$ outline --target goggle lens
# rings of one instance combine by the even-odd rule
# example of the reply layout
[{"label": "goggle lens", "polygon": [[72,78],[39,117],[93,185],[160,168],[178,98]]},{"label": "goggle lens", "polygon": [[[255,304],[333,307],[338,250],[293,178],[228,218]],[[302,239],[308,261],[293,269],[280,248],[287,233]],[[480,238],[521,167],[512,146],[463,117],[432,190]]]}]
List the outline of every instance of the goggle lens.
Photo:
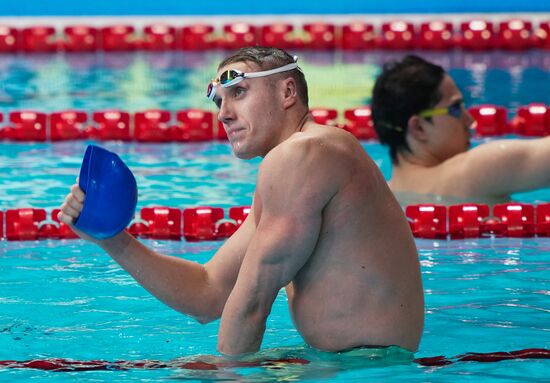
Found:
[{"label": "goggle lens", "polygon": [[223,85],[225,85],[236,79],[240,77],[244,77],[244,73],[240,72],[236,70],[231,69],[224,72],[220,75],[219,82]]},{"label": "goggle lens", "polygon": [[460,118],[462,114],[462,102],[458,102],[454,103],[448,107],[448,114],[456,118]]},{"label": "goggle lens", "polygon": [[210,82],[207,88],[207,90],[206,97],[210,99],[211,98],[213,98],[210,96],[214,94],[212,93],[214,89],[215,83],[213,80],[212,82]]},{"label": "goggle lens", "polygon": [[244,73],[236,70],[231,69],[222,73],[219,78],[211,81],[208,86],[206,95],[208,99],[213,99],[215,95],[215,89],[218,84],[220,84],[225,87],[233,85],[239,81],[244,78]]},{"label": "goggle lens", "polygon": [[463,109],[463,101],[457,101],[445,108],[440,108],[424,110],[419,113],[420,116],[426,118],[443,115],[449,115],[455,118],[460,119],[462,115]]}]

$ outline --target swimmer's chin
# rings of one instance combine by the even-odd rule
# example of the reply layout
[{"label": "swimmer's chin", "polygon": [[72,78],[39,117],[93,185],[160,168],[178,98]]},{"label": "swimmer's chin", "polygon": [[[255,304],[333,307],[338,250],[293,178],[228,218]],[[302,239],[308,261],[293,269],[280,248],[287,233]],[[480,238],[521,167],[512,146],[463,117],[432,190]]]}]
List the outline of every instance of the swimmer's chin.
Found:
[{"label": "swimmer's chin", "polygon": [[258,154],[250,152],[246,152],[237,150],[233,147],[233,154],[238,158],[244,160],[248,160],[259,156]]}]

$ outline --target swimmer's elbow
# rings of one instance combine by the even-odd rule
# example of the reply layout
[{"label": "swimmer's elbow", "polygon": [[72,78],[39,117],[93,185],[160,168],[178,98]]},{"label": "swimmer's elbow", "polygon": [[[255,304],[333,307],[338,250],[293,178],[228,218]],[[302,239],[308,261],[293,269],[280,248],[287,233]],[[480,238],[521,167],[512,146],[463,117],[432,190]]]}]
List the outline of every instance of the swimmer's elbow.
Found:
[{"label": "swimmer's elbow", "polygon": [[210,305],[208,309],[203,313],[200,315],[195,317],[196,320],[201,324],[207,324],[216,320],[220,319],[222,314],[224,305],[217,303],[219,304],[214,304]]},{"label": "swimmer's elbow", "polygon": [[216,320],[220,319],[222,313],[222,309],[216,309],[212,310],[209,310],[205,312],[199,313],[198,313],[192,317],[201,324],[207,324]]},{"label": "swimmer's elbow", "polygon": [[214,315],[210,313],[192,314],[187,313],[185,312],[181,312],[184,314],[188,315],[199,323],[203,325],[210,323],[220,318],[220,315]]},{"label": "swimmer's elbow", "polygon": [[192,318],[201,324],[207,324],[214,321],[220,319],[223,309],[223,305],[216,301],[212,302],[206,303],[201,304],[201,307],[195,307],[191,310],[189,310],[189,307],[176,307],[172,306],[175,310],[183,314]]},{"label": "swimmer's elbow", "polygon": [[205,316],[201,317],[195,317],[194,319],[199,323],[203,325],[210,323],[218,319],[218,318],[210,316],[209,317]]}]

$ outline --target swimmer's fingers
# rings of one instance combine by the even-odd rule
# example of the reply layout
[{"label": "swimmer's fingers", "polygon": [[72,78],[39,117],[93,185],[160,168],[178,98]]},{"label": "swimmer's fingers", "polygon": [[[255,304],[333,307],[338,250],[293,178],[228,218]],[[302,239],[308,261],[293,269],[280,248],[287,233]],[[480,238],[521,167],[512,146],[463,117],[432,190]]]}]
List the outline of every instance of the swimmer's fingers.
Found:
[{"label": "swimmer's fingers", "polygon": [[82,210],[83,206],[83,202],[85,198],[85,196],[83,192],[78,186],[79,185],[73,185],[71,188],[71,192],[66,196],[65,202],[68,206],[72,208],[78,212],[79,215]]},{"label": "swimmer's fingers", "polygon": [[[74,224],[74,218],[70,216],[63,212],[63,210],[60,210],[58,213],[57,217],[59,221],[71,226]],[[62,207],[63,209],[63,206]]]},{"label": "swimmer's fingers", "polygon": [[71,192],[66,196],[65,200],[60,209],[61,210],[58,215],[58,219],[68,225],[72,225],[81,212],[83,207],[84,194],[81,189],[76,185],[71,186]]},{"label": "swimmer's fingers", "polygon": [[74,208],[66,201],[61,205],[60,212],[58,215],[59,220],[64,223],[69,225],[73,225],[75,220],[77,219],[80,214],[80,211]]},{"label": "swimmer's fingers", "polygon": [[85,199],[85,194],[79,186],[78,183],[73,185],[72,184],[71,190],[70,188],[72,194],[75,198],[75,200],[79,202],[82,205]]}]

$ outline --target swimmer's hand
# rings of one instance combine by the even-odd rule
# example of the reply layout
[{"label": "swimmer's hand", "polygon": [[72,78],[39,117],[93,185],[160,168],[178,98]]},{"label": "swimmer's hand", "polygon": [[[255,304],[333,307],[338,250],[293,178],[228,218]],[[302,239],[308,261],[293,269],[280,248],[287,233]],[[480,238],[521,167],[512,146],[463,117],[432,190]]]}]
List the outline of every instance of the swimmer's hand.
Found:
[{"label": "swimmer's hand", "polygon": [[74,227],[74,223],[82,211],[85,198],[85,194],[79,186],[77,178],[76,184],[72,185],[69,193],[60,208],[60,211],[57,216],[60,222],[67,224],[78,236],[85,240],[94,242],[98,241]]}]

